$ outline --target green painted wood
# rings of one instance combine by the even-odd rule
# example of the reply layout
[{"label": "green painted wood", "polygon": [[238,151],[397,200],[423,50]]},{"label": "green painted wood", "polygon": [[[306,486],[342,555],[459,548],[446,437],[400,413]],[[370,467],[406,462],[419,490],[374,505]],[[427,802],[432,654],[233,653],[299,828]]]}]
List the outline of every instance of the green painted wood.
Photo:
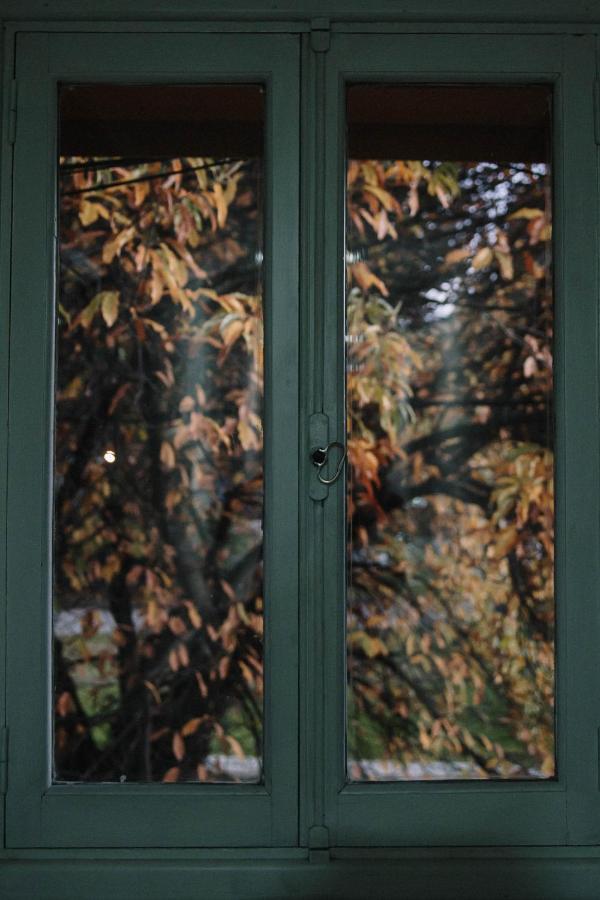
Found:
[{"label": "green painted wood", "polygon": [[[10,209],[12,146],[8,141],[7,120],[7,109],[0,106],[0,380],[0,474],[0,688],[0,727],[4,727],[6,718],[4,684],[6,636],[6,539],[7,439],[8,435],[6,425],[8,410],[9,308],[7,300],[10,290],[10,234],[11,230]],[[12,56],[5,40],[0,42],[0,76],[3,86],[3,97],[9,94],[12,77]],[[4,797],[0,796],[0,837],[4,842],[5,812]]]},{"label": "green painted wood", "polygon": [[569,859],[537,858],[443,858],[439,856],[426,859],[416,857],[393,861],[337,860],[323,865],[304,862],[259,861],[253,864],[215,862],[205,865],[186,860],[168,862],[106,861],[6,862],[0,870],[0,890],[3,900],[106,900],[128,900],[132,897],[156,900],[175,897],[179,900],[198,900],[209,897],[213,900],[262,900],[288,898],[307,900],[363,900],[366,896],[384,900],[445,900],[456,897],[468,900],[595,900],[600,891],[600,859],[580,858]]},{"label": "green painted wood", "polygon": [[[309,458],[311,446],[309,415],[323,411],[324,333],[323,265],[324,201],[325,193],[323,164],[324,148],[324,128],[322,94],[324,75],[324,54],[311,52],[309,38],[304,40],[303,129],[303,247],[304,251],[303,282],[303,328],[302,381],[306,420],[302,453],[302,464],[304,491],[302,558],[302,601],[304,647],[303,658],[303,726],[302,845],[307,846],[311,827],[323,824],[324,769],[323,765],[324,689],[322,678],[323,642],[323,609],[322,604],[324,525],[322,501],[309,499],[310,489],[314,476]],[[334,439],[327,422],[328,440]]]},{"label": "green painted wood", "polygon": [[[199,36],[119,35],[109,42],[91,33],[79,36],[24,34],[18,37],[19,116],[16,146],[12,313],[10,444],[9,449],[8,675],[11,775],[8,796],[8,846],[244,846],[293,845],[297,839],[298,524],[297,453],[298,328],[298,200],[297,191],[298,153],[298,40],[294,37],[221,36],[217,39]],[[53,266],[56,82],[72,80],[199,81],[243,81],[267,84],[267,131],[265,357],[265,601],[266,613],[265,786],[171,785],[104,785],[50,786],[50,561],[52,374]]]},{"label": "green painted wood", "polygon": [[560,316],[556,334],[564,336],[558,345],[557,422],[557,487],[557,532],[560,536],[557,560],[557,595],[563,620],[558,639],[563,641],[561,657],[564,713],[562,720],[567,741],[563,756],[568,798],[568,843],[598,843],[600,836],[600,794],[598,790],[598,712],[600,708],[600,670],[598,666],[598,629],[600,625],[598,524],[600,517],[598,378],[598,207],[589,202],[590,192],[597,189],[596,148],[594,144],[593,96],[591,83],[595,73],[595,45],[591,36],[581,36],[565,41],[564,77],[561,81],[563,140],[560,150],[558,194],[559,264],[556,283]]},{"label": "green painted wood", "polygon": [[362,0],[282,0],[276,3],[247,0],[223,0],[219,3],[214,0],[180,0],[175,7],[166,0],[105,0],[101,8],[90,0],[56,0],[51,6],[43,0],[3,0],[3,17],[10,20],[39,18],[43,20],[86,19],[91,21],[160,18],[188,18],[195,20],[203,18],[249,20],[289,19],[293,20],[323,16],[362,21],[378,18],[382,20],[472,22],[598,22],[600,16],[596,5],[588,0],[547,0],[543,5],[531,0],[507,0],[500,6],[492,0],[464,0],[460,3],[450,4],[445,0],[407,0],[377,0],[367,10]]},{"label": "green painted wood", "polygon": [[343,289],[343,222],[344,99],[346,82],[549,82],[555,84],[554,137],[555,206],[557,265],[555,284],[558,338],[556,347],[557,487],[557,631],[558,781],[534,783],[345,785],[345,648],[344,644],[345,528],[343,487],[332,493],[325,506],[325,558],[334,562],[326,568],[322,597],[326,615],[326,658],[323,663],[328,730],[325,754],[327,821],[336,845],[460,845],[597,843],[600,839],[597,730],[599,702],[597,652],[599,628],[597,586],[600,581],[598,553],[597,278],[596,270],[597,210],[589,200],[596,187],[592,92],[595,65],[593,37],[469,35],[381,35],[357,36],[334,34],[327,62],[327,232],[325,237],[326,357],[335,363],[326,368],[324,409],[341,434],[344,426]]},{"label": "green painted wood", "polygon": [[[23,264],[15,270],[15,369],[10,393],[27,411],[10,424],[18,451],[11,456],[10,581],[10,717],[18,733],[11,735],[10,805],[12,843],[46,846],[43,857],[14,850],[0,856],[0,896],[10,898],[184,897],[398,897],[436,897],[594,898],[600,895],[600,851],[593,847],[567,848],[566,842],[600,844],[597,780],[598,670],[597,661],[598,507],[596,213],[589,213],[597,183],[590,143],[592,51],[589,39],[532,36],[500,37],[502,31],[598,30],[597,4],[511,0],[507,5],[471,0],[450,8],[444,0],[404,3],[298,0],[262,5],[239,0],[217,3],[183,0],[175,8],[166,0],[108,0],[102,5],[64,0],[5,0],[0,15],[13,19],[50,19],[30,25],[41,34],[27,38],[32,80],[23,97],[32,114],[19,119],[19,139],[31,145],[15,176],[19,199],[14,222]],[[270,132],[281,152],[272,155],[273,240],[283,257],[272,269],[272,340],[279,346],[267,364],[274,381],[293,393],[298,316],[296,282],[298,150],[296,40],[283,37],[278,54],[270,35],[250,40],[256,52],[245,57],[232,31],[307,31],[312,15],[333,17],[335,31],[452,30],[479,32],[480,37],[375,35],[367,40],[336,34],[328,58],[315,59],[305,40],[302,63],[303,138],[302,143],[302,435],[309,413],[323,409],[343,429],[341,198],[342,125],[339,72],[419,79],[426,71],[439,80],[487,78],[491,80],[560,79],[557,121],[566,139],[556,147],[563,169],[555,200],[565,239],[558,251],[559,355],[558,403],[563,412],[559,443],[564,451],[558,464],[559,552],[566,563],[558,572],[558,594],[569,598],[559,615],[560,735],[561,783],[523,788],[451,786],[343,788],[343,730],[344,682],[341,530],[344,490],[338,483],[325,505],[302,498],[301,721],[301,844],[310,825],[326,822],[339,845],[329,866],[269,856],[269,848],[296,842],[297,738],[295,667],[299,648],[290,598],[296,588],[294,491],[271,498],[275,528],[270,551],[282,559],[269,586],[283,615],[270,621],[269,666],[291,677],[276,677],[270,691],[267,739],[273,760],[268,791],[193,787],[194,797],[177,785],[113,793],[113,789],[48,789],[47,742],[40,745],[40,725],[48,720],[41,678],[48,669],[46,586],[27,561],[47,552],[47,462],[39,438],[48,432],[47,384],[50,319],[44,301],[52,278],[49,233],[52,197],[47,178],[52,165],[53,102],[50,82],[57,77],[106,76],[106,59],[119,75],[132,78],[144,64],[145,35],[134,35],[135,58],[129,59],[125,37],[69,36],[51,42],[52,74],[47,70],[44,32],[71,18],[73,30],[136,32],[140,21],[178,61],[177,72],[161,50],[148,77],[174,80],[199,68],[245,80],[249,71],[271,78],[275,90]],[[307,475],[306,446],[298,438],[295,401],[278,419],[274,394],[270,402],[274,439],[268,451],[274,479]],[[0,221],[0,335],[6,339],[10,152],[2,143],[2,211]],[[224,32],[191,60],[203,29]],[[21,657],[41,660],[37,673],[26,672]],[[441,845],[437,850],[397,849],[414,843]],[[2,400],[7,381],[0,378],[0,422],[6,422]],[[155,33],[171,28],[189,33],[172,38]],[[499,848],[477,849],[482,834]],[[558,846],[530,848],[547,837]],[[26,371],[24,355],[41,363]],[[227,848],[195,852],[200,844]],[[36,358],[29,350],[32,341],[42,350]],[[94,63],[99,47],[108,56]]]},{"label": "green painted wood", "polygon": [[[37,140],[41,153],[15,167],[13,187],[14,196],[20,198],[13,215],[13,251],[22,253],[25,260],[38,259],[38,279],[34,285],[27,277],[27,263],[12,268],[11,297],[15,299],[11,317],[11,360],[21,360],[21,371],[10,371],[10,403],[8,463],[7,566],[7,722],[9,726],[9,758],[19,759],[19,765],[10,765],[10,781],[7,799],[7,818],[13,822],[7,829],[7,841],[15,825],[39,842],[40,798],[47,785],[47,738],[42,725],[50,719],[45,701],[46,680],[36,686],[35,682],[43,673],[31,667],[31,662],[45,659],[48,650],[42,636],[47,631],[49,614],[44,598],[48,581],[40,582],[41,565],[46,562],[48,540],[42,481],[47,465],[47,450],[39,460],[39,451],[49,430],[46,382],[51,368],[50,339],[50,318],[45,298],[51,273],[51,250],[47,223],[51,221],[48,170],[54,143],[48,144],[48,93],[37,85],[21,85],[20,100],[32,112],[18,123],[19,139],[31,148]],[[43,65],[47,38],[41,34],[32,41],[33,64]],[[28,762],[37,751],[42,758],[41,766],[31,767]],[[10,673],[12,655],[22,671]],[[12,811],[16,795],[24,799],[16,805],[17,821]],[[32,367],[24,364],[33,358],[39,363]],[[22,491],[20,485],[29,481],[29,489]],[[37,217],[31,217],[31,209],[37,209]],[[36,347],[35,356],[30,355],[30,347]],[[42,78],[43,69],[35,74]]]}]

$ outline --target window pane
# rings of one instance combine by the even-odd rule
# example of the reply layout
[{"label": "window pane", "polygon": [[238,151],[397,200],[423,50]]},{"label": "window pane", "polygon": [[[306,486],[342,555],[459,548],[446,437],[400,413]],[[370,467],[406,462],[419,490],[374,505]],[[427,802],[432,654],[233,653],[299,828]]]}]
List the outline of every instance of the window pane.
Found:
[{"label": "window pane", "polygon": [[262,765],[263,600],[262,553],[263,481],[262,447],[263,337],[262,239],[263,235],[263,92],[261,86],[145,86],[67,85],[60,92],[59,261],[55,429],[54,629],[55,779],[61,781],[260,781]]},{"label": "window pane", "polygon": [[553,411],[552,407],[553,309],[551,255],[550,91],[544,86],[356,86],[348,94],[347,235],[347,409],[349,426],[347,655],[349,686],[348,719],[348,777],[352,780],[544,779],[555,776],[554,675]]}]

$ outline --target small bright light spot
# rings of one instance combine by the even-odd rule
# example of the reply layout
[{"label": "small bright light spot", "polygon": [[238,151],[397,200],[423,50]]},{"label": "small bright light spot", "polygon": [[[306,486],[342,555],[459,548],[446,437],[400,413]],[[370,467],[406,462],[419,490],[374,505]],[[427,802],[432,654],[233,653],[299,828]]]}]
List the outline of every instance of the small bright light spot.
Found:
[{"label": "small bright light spot", "polygon": [[116,455],[115,451],[111,449],[106,449],[103,455],[104,460],[108,463],[114,463],[116,460]]}]

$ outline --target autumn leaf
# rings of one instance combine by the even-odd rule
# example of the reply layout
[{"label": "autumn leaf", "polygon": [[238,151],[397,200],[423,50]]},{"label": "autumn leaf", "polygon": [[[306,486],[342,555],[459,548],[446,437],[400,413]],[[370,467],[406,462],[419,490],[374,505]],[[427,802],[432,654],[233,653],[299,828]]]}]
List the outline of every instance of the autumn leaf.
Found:
[{"label": "autumn leaf", "polygon": [[119,292],[115,291],[108,291],[99,293],[101,312],[106,324],[109,329],[114,324],[118,316],[119,306]]},{"label": "autumn leaf", "polygon": [[475,255],[472,260],[471,264],[474,269],[479,270],[488,267],[492,262],[494,258],[494,253],[490,247],[486,246],[481,248]]},{"label": "autumn leaf", "polygon": [[535,219],[544,215],[544,211],[542,209],[534,208],[524,207],[517,210],[508,216],[507,220],[512,220],[521,218],[529,220]]},{"label": "autumn leaf", "polygon": [[86,329],[89,327],[100,307],[102,294],[97,294],[87,305],[78,317],[78,322]]},{"label": "autumn leaf", "polygon": [[450,267],[458,263],[463,261],[471,256],[472,252],[469,247],[462,247],[450,251],[445,255],[444,262],[447,267]]},{"label": "autumn leaf", "polygon": [[106,210],[99,204],[83,198],[78,214],[81,223],[86,227],[95,222],[99,216],[106,218],[107,216]]},{"label": "autumn leaf", "polygon": [[206,717],[202,716],[203,717],[196,717],[189,720],[184,724],[181,730],[181,735],[184,737],[188,737],[196,733],[201,724],[204,722]]},{"label": "autumn leaf", "polygon": [[372,287],[376,287],[379,292],[385,297],[389,296],[389,293],[384,282],[374,274],[364,262],[360,262],[350,266],[349,269],[352,277],[363,291],[368,292]]},{"label": "autumn leaf", "polygon": [[[346,317],[348,470],[347,556],[350,579],[347,602],[348,750],[352,777],[406,775],[410,764],[460,763],[461,778],[554,777],[553,455],[545,429],[552,387],[552,318],[550,222],[545,207],[549,179],[525,164],[527,179],[498,164],[452,164],[409,160],[349,160]],[[56,770],[71,773],[74,757],[103,780],[131,777],[132,747],[142,748],[155,781],[218,780],[215,747],[232,763],[232,756],[258,761],[262,744],[265,621],[261,554],[264,508],[263,426],[265,380],[261,280],[257,267],[260,212],[255,195],[259,162],[186,159],[140,163],[113,161],[104,175],[116,183],[101,194],[75,194],[103,175],[96,170],[60,173],[68,198],[60,207],[61,275],[57,323],[56,464],[56,609],[86,609],[68,636],[55,641],[78,692],[56,691]],[[118,591],[118,624],[106,626],[106,602]],[[118,465],[105,465],[102,453],[116,446]],[[501,184],[506,197],[498,204],[494,189]],[[146,181],[117,185],[141,174]]]},{"label": "autumn leaf", "polygon": [[162,464],[168,469],[173,469],[176,464],[176,457],[174,449],[171,443],[167,441],[162,441],[160,449],[160,459]]},{"label": "autumn leaf", "polygon": [[175,732],[173,736],[172,743],[172,752],[176,759],[180,762],[184,759],[185,755],[185,744],[184,740],[179,732]]},{"label": "autumn leaf", "polygon": [[226,198],[221,183],[215,183],[213,191],[214,201],[217,211],[217,223],[219,228],[223,228],[225,226],[227,219],[228,207]]},{"label": "autumn leaf", "polygon": [[398,208],[398,204],[392,194],[381,188],[367,183],[364,187],[365,191],[375,196],[387,211],[391,211]]},{"label": "autumn leaf", "polygon": [[122,249],[128,242],[134,238],[136,231],[135,226],[130,226],[119,233],[111,240],[104,245],[102,252],[102,262],[106,264],[111,263],[115,256],[119,255]]},{"label": "autumn leaf", "polygon": [[187,609],[189,618],[192,625],[195,629],[201,628],[202,624],[202,618],[197,609],[191,601],[186,601],[185,605]]},{"label": "autumn leaf", "polygon": [[511,280],[514,276],[514,268],[512,255],[508,252],[503,252],[495,248],[494,255],[499,264],[501,277],[506,280]]},{"label": "autumn leaf", "polygon": [[494,556],[497,558],[501,558],[507,555],[517,544],[519,537],[518,529],[514,526],[509,526],[502,531],[494,546]]},{"label": "autumn leaf", "polygon": [[219,363],[222,364],[237,340],[243,332],[244,328],[244,322],[240,319],[236,318],[233,320],[228,322],[225,326],[221,328],[221,332],[223,343],[223,351],[219,356]]}]

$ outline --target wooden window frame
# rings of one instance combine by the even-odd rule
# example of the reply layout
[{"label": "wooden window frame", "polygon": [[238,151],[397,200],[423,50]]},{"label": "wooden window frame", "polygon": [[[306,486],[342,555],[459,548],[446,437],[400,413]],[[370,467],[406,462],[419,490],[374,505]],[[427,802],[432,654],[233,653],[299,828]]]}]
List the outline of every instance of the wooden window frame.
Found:
[{"label": "wooden window frame", "polygon": [[[9,462],[0,473],[0,499],[8,536],[0,551],[9,576],[2,586],[0,630],[6,697],[0,695],[0,723],[8,726],[7,791],[1,815],[0,888],[9,897],[102,897],[142,891],[144,896],[331,897],[395,896],[400,882],[406,897],[497,896],[591,897],[600,893],[599,668],[595,663],[600,626],[598,599],[600,518],[598,383],[598,206],[595,102],[597,23],[582,4],[565,4],[537,26],[538,7],[524,0],[511,22],[495,23],[494,14],[471,4],[459,24],[445,19],[431,0],[422,21],[374,10],[369,13],[332,0],[324,9],[334,20],[312,19],[308,1],[276,15],[259,8],[251,21],[235,8],[226,22],[209,13],[203,21],[166,22],[166,5],[151,21],[91,23],[82,20],[10,23],[6,30],[0,210],[0,335],[4,365],[0,385],[0,456]],[[52,315],[46,301],[54,292],[52,237],[57,83],[87,80],[101,46],[106,54],[95,70],[97,80],[190,80],[262,80],[275,91],[266,134],[279,150],[273,152],[270,217],[273,257],[270,286],[272,334],[270,374],[294,402],[279,419],[274,406],[266,421],[274,426],[266,463],[274,485],[288,483],[289,492],[271,495],[273,596],[282,596],[292,578],[291,621],[275,624],[266,649],[274,677],[266,709],[273,763],[266,787],[126,786],[106,786],[50,786],[48,767],[48,617],[47,600],[49,461],[50,408]],[[343,95],[346,82],[549,83],[554,90],[557,346],[557,439],[558,757],[559,779],[541,784],[346,785],[344,777],[344,491],[338,484],[324,503],[311,500],[310,424],[316,412],[334,437],[343,432]],[[191,61],[169,68],[169,54],[142,76],[142,50],[126,51],[146,40],[153,46],[206,47],[205,69]],[[30,372],[19,357],[31,342],[42,351]],[[11,84],[16,74],[18,111],[14,144]],[[35,654],[41,666],[28,674],[25,660]],[[37,248],[35,265],[24,265],[29,247]],[[42,575],[30,571],[32,556],[40,561]],[[19,628],[24,608],[31,618],[27,628]]]}]

